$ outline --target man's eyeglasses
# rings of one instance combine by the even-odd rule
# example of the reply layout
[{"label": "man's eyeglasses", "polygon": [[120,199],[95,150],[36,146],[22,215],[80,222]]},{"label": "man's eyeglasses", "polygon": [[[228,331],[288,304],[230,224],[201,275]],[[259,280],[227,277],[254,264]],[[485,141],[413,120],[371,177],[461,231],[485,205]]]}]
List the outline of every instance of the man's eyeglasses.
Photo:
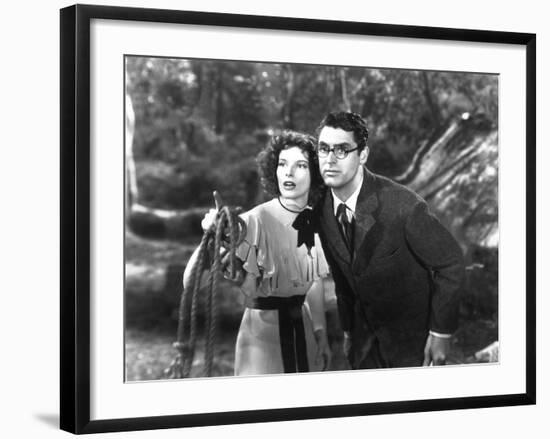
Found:
[{"label": "man's eyeglasses", "polygon": [[320,144],[317,149],[317,153],[319,157],[327,157],[332,151],[336,158],[341,160],[345,158],[351,152],[355,151],[359,149],[358,147],[351,149],[346,149],[346,147],[342,145],[336,145],[332,148],[325,144]]}]

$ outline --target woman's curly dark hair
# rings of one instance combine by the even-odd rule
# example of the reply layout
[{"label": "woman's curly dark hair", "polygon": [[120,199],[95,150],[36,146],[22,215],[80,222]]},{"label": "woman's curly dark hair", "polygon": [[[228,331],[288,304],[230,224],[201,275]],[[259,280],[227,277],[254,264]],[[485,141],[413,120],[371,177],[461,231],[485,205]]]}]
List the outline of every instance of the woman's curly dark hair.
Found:
[{"label": "woman's curly dark hair", "polygon": [[314,205],[320,197],[325,187],[323,181],[319,168],[318,159],[316,152],[316,141],[314,137],[306,134],[288,130],[284,130],[281,134],[273,136],[270,142],[258,155],[256,159],[260,176],[262,186],[265,192],[272,196],[276,196],[280,195],[276,173],[278,165],[280,152],[291,147],[297,147],[307,154],[311,179],[311,184],[308,199],[308,205]]}]

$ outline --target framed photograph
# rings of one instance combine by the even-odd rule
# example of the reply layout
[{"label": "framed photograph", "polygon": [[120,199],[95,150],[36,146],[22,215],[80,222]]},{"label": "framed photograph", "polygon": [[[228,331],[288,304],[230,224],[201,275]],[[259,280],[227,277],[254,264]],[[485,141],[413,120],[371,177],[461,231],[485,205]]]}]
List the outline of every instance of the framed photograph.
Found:
[{"label": "framed photograph", "polygon": [[534,34],[150,9],[75,5],[61,10],[61,428],[74,434],[535,404],[535,82],[536,38]]}]

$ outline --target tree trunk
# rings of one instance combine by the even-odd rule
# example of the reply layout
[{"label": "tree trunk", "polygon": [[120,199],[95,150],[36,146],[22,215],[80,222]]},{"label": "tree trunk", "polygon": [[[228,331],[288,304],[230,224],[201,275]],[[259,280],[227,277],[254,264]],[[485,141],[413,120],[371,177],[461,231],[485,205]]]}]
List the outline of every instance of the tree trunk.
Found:
[{"label": "tree trunk", "polygon": [[341,92],[343,111],[351,111],[351,107],[350,100],[348,95],[347,84],[346,72],[344,68],[340,69],[340,76]]},{"label": "tree trunk", "polygon": [[126,105],[125,128],[125,144],[126,166],[127,172],[126,176],[125,195],[125,210],[126,222],[128,220],[132,205],[138,201],[138,190],[135,164],[133,154],[133,142],[135,127],[135,114],[130,96],[126,93],[125,107]]},{"label": "tree trunk", "polygon": [[217,70],[216,81],[216,101],[215,108],[216,106],[215,121],[215,131],[217,135],[222,134],[224,126],[224,113],[223,92],[224,94],[223,85],[223,64],[220,63]]},{"label": "tree trunk", "polygon": [[460,118],[452,121],[439,138],[424,144],[419,148],[406,172],[400,176],[393,178],[398,182],[406,185],[425,199],[436,214],[465,248],[473,244],[493,246],[498,234],[498,132],[484,116],[472,116],[465,114]]},{"label": "tree trunk", "polygon": [[426,71],[422,71],[421,75],[423,86],[423,93],[431,115],[432,121],[432,126],[439,127],[441,123],[441,114],[440,110],[436,104],[432,95],[431,86],[428,75]]},{"label": "tree trunk", "polygon": [[285,98],[284,103],[282,109],[282,114],[283,124],[284,128],[289,129],[294,129],[293,110],[293,105],[295,89],[295,79],[293,70],[291,65],[285,65],[286,86],[285,89]]},{"label": "tree trunk", "polygon": [[211,62],[199,62],[197,70],[197,84],[198,88],[197,105],[197,109],[200,116],[210,124],[214,124],[214,107],[213,103],[214,99],[213,84],[214,80],[213,75],[213,68]]}]

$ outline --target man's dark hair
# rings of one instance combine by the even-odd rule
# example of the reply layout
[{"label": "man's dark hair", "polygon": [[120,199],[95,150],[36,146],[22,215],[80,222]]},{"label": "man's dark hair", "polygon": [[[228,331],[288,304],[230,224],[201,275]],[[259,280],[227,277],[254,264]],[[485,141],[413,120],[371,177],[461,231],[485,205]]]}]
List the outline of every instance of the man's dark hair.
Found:
[{"label": "man's dark hair", "polygon": [[279,156],[281,151],[293,147],[297,147],[307,154],[311,183],[308,199],[308,204],[313,205],[319,198],[324,188],[323,180],[319,169],[318,158],[316,152],[316,143],[315,138],[309,135],[293,131],[287,130],[278,135],[272,137],[269,143],[258,155],[256,160],[263,188],[269,195],[274,196],[280,195],[276,173],[279,161]]},{"label": "man's dark hair", "polygon": [[327,114],[317,129],[317,137],[324,126],[335,128],[339,128],[345,131],[353,132],[354,139],[358,147],[359,152],[365,148],[367,144],[368,135],[368,131],[365,120],[357,113],[349,112],[332,112]]}]

